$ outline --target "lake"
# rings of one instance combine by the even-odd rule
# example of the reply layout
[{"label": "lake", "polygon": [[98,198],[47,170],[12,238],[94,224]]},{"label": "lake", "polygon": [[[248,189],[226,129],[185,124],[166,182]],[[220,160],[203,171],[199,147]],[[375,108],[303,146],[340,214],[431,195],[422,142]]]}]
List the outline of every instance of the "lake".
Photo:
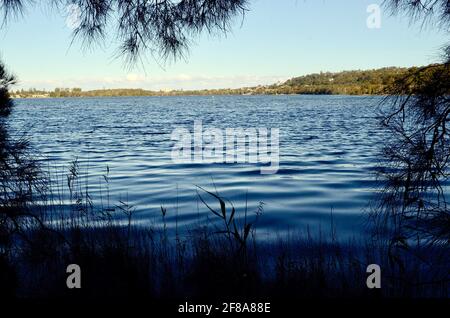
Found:
[{"label": "lake", "polygon": [[[339,232],[355,236],[363,230],[364,214],[376,188],[374,175],[380,148],[383,144],[383,132],[378,125],[377,109],[382,97],[342,96],[186,96],[177,97],[76,98],[66,99],[18,99],[10,121],[10,128],[13,134],[25,134],[42,159],[44,166],[60,174],[66,173],[71,161],[78,157],[81,172],[89,174],[89,187],[95,202],[99,202],[100,193],[105,194],[104,175],[109,171],[109,190],[111,201],[126,200],[136,207],[136,217],[143,222],[158,222],[162,205],[166,208],[169,225],[188,226],[211,214],[198,198],[196,185],[218,193],[232,202],[238,211],[243,211],[247,205],[252,216],[262,201],[264,210],[257,227],[267,233],[290,230],[304,229],[306,225],[328,228],[332,212]],[[201,120],[205,127],[225,128],[279,128],[280,163],[278,173],[261,175],[259,163],[220,163],[208,164],[190,163],[176,164],[170,159],[174,142],[170,139],[174,129],[182,127],[193,131],[194,120]]]}]

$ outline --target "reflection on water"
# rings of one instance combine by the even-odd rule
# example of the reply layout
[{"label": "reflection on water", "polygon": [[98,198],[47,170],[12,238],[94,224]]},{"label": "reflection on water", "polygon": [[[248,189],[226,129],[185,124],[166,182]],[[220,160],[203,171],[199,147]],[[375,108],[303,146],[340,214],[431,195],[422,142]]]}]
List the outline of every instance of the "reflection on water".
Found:
[{"label": "reflection on water", "polygon": [[[87,170],[90,176],[90,188],[94,196],[99,194],[99,186],[108,165],[110,172],[109,190],[112,200],[128,197],[129,203],[136,205],[139,217],[143,220],[159,216],[161,204],[168,208],[168,222],[175,222],[175,210],[179,225],[188,225],[207,212],[207,208],[198,203],[195,184],[210,189],[217,188],[221,195],[231,200],[237,209],[244,209],[247,197],[250,212],[255,210],[261,200],[264,204],[264,216],[260,219],[259,228],[270,230],[300,229],[306,224],[327,224],[332,210],[340,232],[355,233],[361,228],[361,215],[373,192],[375,185],[373,174],[378,150],[384,137],[377,124],[376,109],[381,99],[376,97],[322,96],[217,96],[193,97],[161,97],[16,100],[17,105],[11,118],[11,128],[20,133],[26,132],[32,143],[44,157],[46,164],[59,171],[68,167],[70,162],[77,156],[83,172]],[[202,120],[205,127],[229,128],[246,127],[280,128],[280,169],[276,175],[260,175],[260,166],[253,164],[173,164],[171,160],[171,132],[178,127],[193,128],[194,120]]]}]

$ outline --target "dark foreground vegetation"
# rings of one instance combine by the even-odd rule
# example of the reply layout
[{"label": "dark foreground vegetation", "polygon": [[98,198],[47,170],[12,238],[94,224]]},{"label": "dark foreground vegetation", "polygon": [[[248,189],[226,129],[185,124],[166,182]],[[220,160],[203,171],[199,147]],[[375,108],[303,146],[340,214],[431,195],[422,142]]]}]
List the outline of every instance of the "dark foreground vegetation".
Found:
[{"label": "dark foreground vegetation", "polygon": [[[179,300],[188,297],[205,301],[261,297],[268,297],[272,299],[360,297],[368,299],[386,297],[449,297],[448,271],[449,256],[446,244],[407,247],[401,254],[394,255],[405,264],[400,267],[389,251],[387,241],[371,237],[340,241],[331,216],[329,227],[321,230],[312,228],[304,233],[295,232],[268,242],[258,241],[257,222],[262,216],[262,206],[236,211],[231,203],[215,192],[198,188],[199,201],[210,211],[210,219],[199,219],[198,224],[186,229],[169,228],[166,221],[174,212],[161,207],[158,224],[139,225],[135,220],[134,208],[125,202],[114,204],[93,202],[89,195],[85,177],[80,175],[75,161],[63,183],[23,209],[36,217],[21,215],[3,216],[1,227],[3,238],[1,248],[2,256],[1,287],[2,297],[21,299],[51,299],[88,301],[121,299],[121,301],[141,299],[156,300]],[[366,271],[368,264],[379,264],[382,269],[382,289],[369,290],[366,285],[368,275]],[[66,285],[68,264],[78,264],[82,271],[82,289],[68,289]],[[55,192],[62,193],[64,187],[67,191],[69,202],[55,200]]]},{"label": "dark foreground vegetation", "polygon": [[412,92],[412,87],[417,84],[432,77],[434,72],[438,69],[442,71],[448,71],[442,64],[422,68],[421,67],[401,68],[393,67],[371,70],[346,71],[335,73],[326,72],[293,78],[283,83],[262,86],[226,89],[182,90],[154,91],[142,89],[107,89],[84,91],[80,88],[57,88],[53,91],[49,91],[33,89],[25,90],[16,90],[11,95],[16,98],[42,98],[65,97],[113,97],[136,96],[184,96],[195,95],[199,96],[208,95],[259,95],[263,94],[270,95],[284,94],[329,95],[388,95],[390,86],[400,79],[418,72],[421,68],[429,70],[422,74],[422,78],[418,78],[410,83],[411,87],[407,92]]}]

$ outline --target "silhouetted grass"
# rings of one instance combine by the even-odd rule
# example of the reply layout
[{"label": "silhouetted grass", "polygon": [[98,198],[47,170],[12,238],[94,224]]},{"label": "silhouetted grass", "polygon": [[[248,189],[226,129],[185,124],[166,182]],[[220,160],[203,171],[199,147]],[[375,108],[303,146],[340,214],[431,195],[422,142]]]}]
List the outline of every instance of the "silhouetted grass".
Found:
[{"label": "silhouetted grass", "polygon": [[[448,281],[442,278],[448,269],[448,255],[443,255],[437,246],[434,251],[409,251],[402,256],[402,266],[390,259],[387,246],[381,241],[360,240],[340,241],[332,222],[329,231],[313,235],[309,231],[282,236],[276,240],[259,242],[256,232],[257,221],[261,216],[261,206],[257,214],[236,210],[232,204],[218,193],[198,187],[198,197],[218,222],[200,223],[182,233],[177,229],[174,234],[167,226],[166,218],[172,211],[161,207],[161,223],[135,224],[134,207],[122,201],[115,205],[110,205],[107,192],[102,204],[95,204],[88,192],[88,182],[80,177],[76,160],[66,176],[66,186],[53,187],[33,208],[34,217],[21,218],[20,233],[13,233],[10,245],[1,245],[5,256],[0,264],[2,293],[11,297],[41,299],[77,299],[85,301],[120,299],[124,300],[147,299],[183,299],[193,297],[201,299],[224,300],[233,297],[270,297],[286,299],[302,297],[448,297]],[[66,286],[66,266],[73,263],[80,265],[82,272],[82,289],[70,291]],[[382,289],[374,291],[366,288],[367,266],[374,262],[382,267]],[[70,202],[64,202],[63,187],[68,195]],[[108,170],[103,178],[108,184]],[[426,263],[419,257],[426,255]],[[52,191],[60,194],[51,196]]]}]

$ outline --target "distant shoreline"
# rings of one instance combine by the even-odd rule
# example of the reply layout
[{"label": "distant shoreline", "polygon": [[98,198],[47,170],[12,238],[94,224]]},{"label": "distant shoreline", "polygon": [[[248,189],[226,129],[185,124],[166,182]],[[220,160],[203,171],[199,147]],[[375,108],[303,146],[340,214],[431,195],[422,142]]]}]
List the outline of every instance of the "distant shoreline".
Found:
[{"label": "distant shoreline", "polygon": [[107,95],[89,96],[57,96],[59,97],[51,96],[34,96],[18,97],[12,96],[12,99],[77,99],[100,98],[121,98],[128,97],[132,98],[139,97],[198,97],[205,96],[203,97],[211,96],[209,97],[220,96],[353,96],[368,97],[372,96],[377,97],[389,96],[386,94],[298,94],[292,93],[294,94],[189,94],[181,95],[183,94],[175,95],[117,95],[111,96]]},{"label": "distant shoreline", "polygon": [[409,87],[405,87],[405,94],[418,83],[417,72],[422,69],[426,76],[432,76],[433,72],[440,71],[448,71],[439,64],[433,64],[425,67],[415,67],[405,68],[391,67],[369,70],[346,71],[335,73],[327,72],[307,75],[290,79],[283,83],[239,88],[215,89],[185,90],[163,90],[155,91],[143,89],[129,89],[125,88],[111,89],[103,89],[84,91],[80,88],[57,88],[53,91],[49,91],[33,89],[12,91],[11,98],[45,98],[98,97],[126,97],[155,96],[159,97],[170,96],[211,96],[234,95],[340,95],[363,96],[382,96],[389,95],[389,89],[400,79],[408,77]]}]

